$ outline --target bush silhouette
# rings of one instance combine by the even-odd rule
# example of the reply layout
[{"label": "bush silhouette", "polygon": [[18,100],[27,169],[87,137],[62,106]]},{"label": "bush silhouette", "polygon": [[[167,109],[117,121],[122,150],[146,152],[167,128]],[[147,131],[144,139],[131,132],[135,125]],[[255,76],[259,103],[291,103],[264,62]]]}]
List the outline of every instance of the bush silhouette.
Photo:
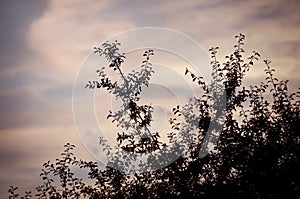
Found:
[{"label": "bush silhouette", "polygon": [[[140,70],[124,74],[122,70],[122,64],[126,59],[125,54],[118,52],[120,43],[116,42],[103,44],[100,48],[95,48],[95,53],[106,57],[109,66],[97,70],[100,80],[87,82],[86,87],[92,89],[105,89],[122,101],[123,105],[117,112],[109,112],[107,117],[114,123],[129,132],[118,132],[116,152],[109,146],[104,138],[100,138],[100,145],[110,161],[105,169],[100,169],[97,162],[78,160],[72,153],[74,145],[67,143],[64,151],[58,159],[53,163],[49,161],[44,164],[41,174],[43,184],[37,187],[35,197],[40,198],[168,198],[215,198],[219,197],[232,198],[300,198],[299,175],[299,130],[300,126],[299,103],[300,92],[289,94],[287,85],[288,81],[279,81],[274,75],[274,71],[269,60],[264,60],[266,77],[265,81],[258,85],[245,88],[242,83],[247,72],[260,57],[259,53],[253,52],[246,60],[243,48],[245,36],[240,34],[236,36],[237,43],[234,47],[233,53],[226,57],[227,61],[221,65],[217,58],[218,47],[209,49],[212,59],[211,64],[213,68],[213,80],[210,84],[203,81],[203,77],[198,77],[187,68],[184,74],[191,77],[191,81],[199,85],[199,89],[203,89],[204,94],[183,107],[178,106],[173,108],[174,117],[169,121],[173,131],[168,133],[169,143],[163,143],[160,139],[159,132],[150,132],[152,105],[139,105],[140,95],[143,87],[149,84],[153,70],[149,58],[154,55],[153,50],[147,50],[144,55],[145,59],[142,63]],[[168,166],[155,170],[150,170],[165,160],[159,156],[150,156],[142,167],[150,167],[148,172],[138,173],[130,172],[130,157],[123,157],[125,151],[141,156],[146,153],[154,152],[164,148],[162,156],[170,157],[177,153],[178,158]],[[214,150],[210,150],[206,156],[202,157],[200,149],[205,139],[209,126],[218,113],[225,116],[219,139],[215,139]],[[212,108],[222,101],[216,95],[220,84],[224,85],[226,96],[226,109],[219,111]],[[76,167],[88,172],[89,183],[77,178],[72,170]],[[122,81],[114,82],[110,79],[105,71],[111,69],[120,75]],[[10,198],[18,198],[17,187],[12,187],[8,190],[11,194]],[[26,192],[25,196],[20,198],[31,198],[32,192]],[[180,123],[176,118],[180,116],[184,118]],[[129,168],[129,174],[123,171]]]}]

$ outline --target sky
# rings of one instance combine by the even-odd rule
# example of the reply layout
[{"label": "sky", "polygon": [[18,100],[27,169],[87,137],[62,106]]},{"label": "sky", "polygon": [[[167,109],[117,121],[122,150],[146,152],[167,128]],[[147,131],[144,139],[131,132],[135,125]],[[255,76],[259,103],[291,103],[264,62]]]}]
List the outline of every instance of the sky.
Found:
[{"label": "sky", "polygon": [[172,29],[183,33],[194,39],[206,50],[213,46],[220,46],[220,59],[232,51],[236,34],[242,33],[246,35],[245,46],[246,53],[251,54],[253,49],[261,53],[261,58],[256,67],[252,69],[247,77],[247,81],[251,83],[259,82],[264,80],[264,71],[263,59],[270,59],[279,79],[290,79],[289,86],[294,91],[299,87],[300,47],[300,1],[296,0],[195,0],[151,1],[141,0],[137,1],[107,0],[98,1],[92,0],[57,1],[53,0],[42,1],[36,0],[0,0],[0,113],[0,198],[7,196],[7,188],[11,185],[19,186],[22,190],[32,189],[40,184],[39,174],[42,164],[48,160],[55,160],[63,150],[63,146],[67,141],[76,145],[75,154],[80,158],[88,160],[95,160],[93,156],[86,150],[79,137],[73,120],[72,103],[72,96],[73,84],[81,65],[95,46],[118,33],[136,28],[149,27],[158,27]]}]

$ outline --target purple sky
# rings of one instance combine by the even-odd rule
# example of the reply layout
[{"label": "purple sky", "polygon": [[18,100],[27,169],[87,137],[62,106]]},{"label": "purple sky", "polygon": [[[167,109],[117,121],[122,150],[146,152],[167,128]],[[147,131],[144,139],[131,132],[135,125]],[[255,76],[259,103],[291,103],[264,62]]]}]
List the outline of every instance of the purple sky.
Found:
[{"label": "purple sky", "polygon": [[295,89],[299,87],[300,47],[300,1],[296,0],[227,0],[162,1],[156,0],[152,1],[92,0],[83,1],[77,0],[46,1],[32,0],[23,1],[11,0],[0,0],[0,43],[0,112],[0,197],[6,197],[8,185],[15,185],[25,189],[39,186],[39,173],[42,163],[48,160],[54,160],[61,152],[65,143],[70,142],[76,145],[76,153],[78,157],[90,160],[94,160],[83,147],[75,129],[72,113],[72,89],[74,80],[81,64],[95,45],[117,33],[134,28],[153,26],[174,29],[190,36],[207,49],[213,46],[220,46],[220,58],[231,51],[235,41],[233,36],[241,32],[246,35],[246,49],[249,55],[253,49],[261,52],[262,58],[255,68],[251,69],[247,82],[261,82],[264,78],[262,59],[271,59],[277,76],[282,79],[290,79],[290,88]]}]

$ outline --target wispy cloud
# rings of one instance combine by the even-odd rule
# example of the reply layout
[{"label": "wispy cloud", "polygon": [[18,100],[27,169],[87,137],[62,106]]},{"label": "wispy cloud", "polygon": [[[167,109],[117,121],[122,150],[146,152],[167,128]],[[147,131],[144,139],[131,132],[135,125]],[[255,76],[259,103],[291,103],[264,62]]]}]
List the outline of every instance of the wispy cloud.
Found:
[{"label": "wispy cloud", "polygon": [[40,59],[46,61],[46,63],[40,63],[46,73],[43,75],[49,75],[58,79],[69,81],[74,78],[75,72],[74,68],[78,68],[80,64],[91,50],[93,46],[96,46],[102,40],[117,32],[129,29],[134,27],[126,16],[118,17],[111,17],[107,10],[114,6],[114,1],[101,1],[101,3],[94,1],[79,1],[75,2],[59,1],[52,1],[42,17],[32,24],[28,33],[28,45],[35,51],[39,53]]}]

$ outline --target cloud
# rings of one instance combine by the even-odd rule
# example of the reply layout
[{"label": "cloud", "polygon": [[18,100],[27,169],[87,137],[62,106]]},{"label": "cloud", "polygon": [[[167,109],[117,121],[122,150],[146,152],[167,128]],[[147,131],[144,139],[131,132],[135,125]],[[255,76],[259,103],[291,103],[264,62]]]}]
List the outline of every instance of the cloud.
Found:
[{"label": "cloud", "polygon": [[[96,42],[109,37],[114,34],[138,26],[153,26],[153,25],[171,28],[186,33],[194,38],[207,49],[212,46],[220,45],[225,51],[224,53],[229,53],[232,48],[234,40],[233,36],[240,32],[245,33],[247,37],[246,44],[250,52],[253,50],[258,50],[267,57],[273,53],[273,45],[281,43],[288,39],[293,43],[299,41],[299,15],[297,11],[300,3],[291,0],[284,4],[280,1],[274,0],[256,2],[250,1],[237,1],[233,0],[224,2],[219,0],[209,1],[194,1],[184,2],[178,1],[151,2],[145,1],[141,1],[134,3],[125,3],[121,1],[102,1],[101,3],[94,1],[69,3],[65,1],[57,2],[51,2],[43,17],[33,23],[28,34],[28,42],[32,49],[40,55],[41,63],[45,62],[45,66],[41,66],[44,75],[50,76],[60,81],[70,81],[74,76],[77,71],[73,69],[78,67]],[[273,59],[285,56],[277,54]],[[297,59],[289,57],[295,61]],[[286,29],[282,29],[284,25]],[[260,45],[264,42],[264,46]]]},{"label": "cloud", "polygon": [[114,6],[115,1],[92,1],[78,1],[74,2],[62,1],[51,1],[49,7],[41,18],[37,20],[32,24],[28,33],[28,45],[40,56],[41,64],[47,66],[42,66],[44,74],[53,78],[60,79],[60,81],[70,81],[74,78],[78,68],[92,49],[92,47],[97,45],[103,40],[115,33],[126,30],[133,27],[132,23],[128,20],[126,16],[119,16],[117,12],[115,12],[115,16],[109,14],[108,10]]},{"label": "cloud", "polygon": [[1,75],[5,74],[10,73],[17,68],[21,64],[18,64],[21,60],[31,53],[23,50],[26,49],[26,42],[24,42],[24,39],[29,26],[32,22],[42,14],[47,4],[47,1],[38,1],[30,0],[26,2],[13,0],[12,1],[6,0],[1,1],[0,14],[0,28],[1,26],[0,41],[1,44],[0,49],[0,65]]},{"label": "cloud", "polygon": [[69,124],[72,119],[72,112],[71,108],[72,96],[72,89],[73,85],[72,82],[68,84],[60,84],[52,82],[48,79],[40,78],[33,74],[23,73],[16,73],[16,74],[0,80],[0,97],[1,101],[0,108],[1,113],[0,120],[0,130],[18,127],[39,126]]}]

